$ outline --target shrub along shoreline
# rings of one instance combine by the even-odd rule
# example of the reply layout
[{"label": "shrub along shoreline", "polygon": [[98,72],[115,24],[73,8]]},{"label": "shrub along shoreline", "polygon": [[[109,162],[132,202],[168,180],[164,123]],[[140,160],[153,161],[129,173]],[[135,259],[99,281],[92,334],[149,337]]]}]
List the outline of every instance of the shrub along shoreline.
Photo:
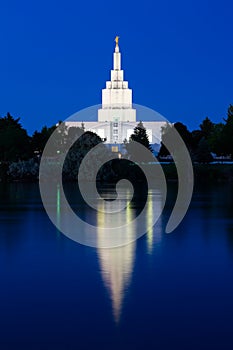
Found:
[{"label": "shrub along shoreline", "polygon": [[[32,159],[25,161],[7,163],[9,162],[0,162],[0,182],[37,182],[39,179],[39,163],[38,159]],[[145,177],[143,173],[136,164],[123,159],[110,162],[105,168],[101,169],[97,181],[105,183],[117,182],[119,179],[126,178],[135,182],[140,182],[145,180]],[[211,163],[209,164],[193,164],[194,177],[194,181],[198,183],[201,182],[233,182],[233,163],[215,164]],[[174,163],[164,164],[160,163],[164,172],[167,181],[178,181],[176,166]],[[143,164],[143,168],[146,168],[152,178],[156,175],[156,168],[160,164],[151,164]],[[77,181],[77,177],[71,178],[67,178],[64,176],[64,181]],[[93,181],[93,178],[88,180]]]}]

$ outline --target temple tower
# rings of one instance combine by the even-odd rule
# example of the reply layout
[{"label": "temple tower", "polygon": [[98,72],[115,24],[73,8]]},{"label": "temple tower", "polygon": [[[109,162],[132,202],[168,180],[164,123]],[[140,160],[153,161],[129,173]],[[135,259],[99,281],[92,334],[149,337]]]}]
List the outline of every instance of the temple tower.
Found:
[{"label": "temple tower", "polygon": [[117,35],[115,39],[116,44],[115,46],[115,50],[113,54],[113,68],[111,71],[111,81],[106,81],[106,88],[102,90],[102,108],[98,110],[98,122],[111,122],[111,131],[110,142],[123,143],[122,134],[122,122],[136,122],[136,110],[132,108],[132,90],[128,88],[128,82],[124,80],[124,72],[121,68],[121,54],[119,48],[119,38]]}]

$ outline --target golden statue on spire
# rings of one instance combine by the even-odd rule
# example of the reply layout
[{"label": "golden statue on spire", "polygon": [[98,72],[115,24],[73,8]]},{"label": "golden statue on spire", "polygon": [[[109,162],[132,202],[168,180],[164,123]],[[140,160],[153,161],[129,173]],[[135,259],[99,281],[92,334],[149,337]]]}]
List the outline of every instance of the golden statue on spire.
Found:
[{"label": "golden statue on spire", "polygon": [[119,38],[121,37],[117,36],[115,38],[116,46],[118,46]]}]

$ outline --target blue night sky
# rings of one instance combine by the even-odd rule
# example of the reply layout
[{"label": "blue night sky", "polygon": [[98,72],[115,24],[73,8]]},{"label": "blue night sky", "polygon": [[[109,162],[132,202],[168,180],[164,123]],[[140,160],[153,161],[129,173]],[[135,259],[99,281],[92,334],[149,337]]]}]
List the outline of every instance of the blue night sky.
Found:
[{"label": "blue night sky", "polygon": [[0,22],[1,44],[0,67],[0,115],[4,116],[8,111],[15,117],[20,117],[22,125],[31,133],[45,125],[49,126],[83,108],[101,103],[101,90],[110,76],[115,35],[120,35],[120,49],[122,53],[122,64],[125,71],[125,79],[129,81],[129,87],[133,89],[133,98],[134,102],[154,109],[173,122],[180,121],[186,124],[190,130],[197,128],[202,120],[208,115],[214,122],[220,122],[226,115],[228,105],[233,102],[233,4],[231,0],[214,1],[200,0],[190,1],[172,0],[135,2],[131,1],[56,1],[42,0],[37,2],[11,0],[0,3]]}]

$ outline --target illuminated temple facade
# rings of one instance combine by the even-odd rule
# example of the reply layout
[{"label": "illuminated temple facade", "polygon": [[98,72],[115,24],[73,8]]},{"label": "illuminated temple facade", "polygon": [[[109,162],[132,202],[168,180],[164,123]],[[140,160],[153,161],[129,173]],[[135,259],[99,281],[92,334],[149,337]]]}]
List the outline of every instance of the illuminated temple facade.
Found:
[{"label": "illuminated temple facade", "polygon": [[128,81],[124,81],[124,72],[121,66],[121,54],[118,41],[118,35],[115,39],[115,49],[113,55],[113,68],[110,75],[110,81],[106,81],[106,87],[102,91],[102,103],[101,108],[98,109],[97,114],[94,121],[84,120],[74,120],[66,122],[68,127],[75,126],[81,127],[84,123],[85,130],[96,132],[105,142],[107,144],[111,145],[120,150],[124,141],[129,139],[139,121],[141,120],[147,132],[151,145],[159,144],[161,140],[161,127],[166,122],[162,121],[148,121],[143,118],[138,117],[136,108],[133,107],[132,98],[132,89],[129,88]]}]

